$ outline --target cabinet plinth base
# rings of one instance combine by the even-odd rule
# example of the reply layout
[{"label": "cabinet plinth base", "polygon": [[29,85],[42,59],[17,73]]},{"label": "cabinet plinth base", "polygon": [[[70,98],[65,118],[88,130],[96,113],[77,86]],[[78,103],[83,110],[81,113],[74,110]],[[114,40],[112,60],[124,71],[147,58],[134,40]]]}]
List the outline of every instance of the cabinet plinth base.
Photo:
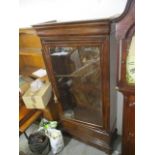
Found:
[{"label": "cabinet plinth base", "polygon": [[115,139],[117,134],[117,130],[110,134],[103,130],[97,127],[94,127],[90,125],[86,125],[78,122],[66,119],[62,119],[62,124],[65,132],[69,133],[71,135],[75,138],[86,143],[99,149],[109,154],[111,154],[113,150],[112,147],[113,142]]}]

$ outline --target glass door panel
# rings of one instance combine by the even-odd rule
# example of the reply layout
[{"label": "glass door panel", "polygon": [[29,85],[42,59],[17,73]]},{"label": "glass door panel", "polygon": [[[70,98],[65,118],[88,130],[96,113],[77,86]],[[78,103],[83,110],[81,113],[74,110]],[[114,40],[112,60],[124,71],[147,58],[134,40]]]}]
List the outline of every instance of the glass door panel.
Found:
[{"label": "glass door panel", "polygon": [[101,79],[100,56],[100,48],[98,47],[92,47],[82,46],[80,47],[56,47],[50,48],[50,52],[51,60],[54,72],[61,101],[64,112],[64,117],[69,118],[75,119],[86,122],[91,123],[102,126],[102,108],[101,85]]}]

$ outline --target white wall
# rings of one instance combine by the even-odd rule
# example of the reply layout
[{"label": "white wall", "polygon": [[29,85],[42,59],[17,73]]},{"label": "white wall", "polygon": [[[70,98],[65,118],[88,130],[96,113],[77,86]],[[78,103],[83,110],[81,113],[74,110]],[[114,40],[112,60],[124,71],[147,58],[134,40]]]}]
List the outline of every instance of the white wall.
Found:
[{"label": "white wall", "polygon": [[[19,21],[19,26],[20,28],[25,27],[31,26],[31,25],[44,22],[53,20],[62,21],[69,21],[82,20],[95,19],[108,18],[113,16],[117,16],[122,13],[125,7],[127,0],[19,0],[20,4]],[[117,99],[117,125],[118,133],[122,135],[122,116],[123,100],[123,96],[119,93],[118,92]]]},{"label": "white wall", "polygon": [[117,124],[118,134],[121,135],[122,135],[122,123],[123,119],[122,121],[123,117],[123,96],[119,91],[117,94]]},{"label": "white wall", "polygon": [[120,14],[124,9],[127,0],[19,0],[20,7],[19,10],[19,27],[26,27],[34,24],[41,23],[47,21],[53,20],[62,21],[69,21],[80,20],[95,19],[106,18]]}]

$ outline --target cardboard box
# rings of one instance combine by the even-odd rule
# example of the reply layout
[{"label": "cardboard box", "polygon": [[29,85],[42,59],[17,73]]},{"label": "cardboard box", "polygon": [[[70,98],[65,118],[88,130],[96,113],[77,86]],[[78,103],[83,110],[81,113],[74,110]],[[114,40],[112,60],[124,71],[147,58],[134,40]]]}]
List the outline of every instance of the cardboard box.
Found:
[{"label": "cardboard box", "polygon": [[45,84],[41,89],[36,92],[33,93],[31,90],[31,88],[28,89],[23,96],[24,97],[22,97],[26,107],[29,109],[45,109],[49,101],[51,96],[51,92],[52,88],[51,89],[51,85],[49,82]]}]

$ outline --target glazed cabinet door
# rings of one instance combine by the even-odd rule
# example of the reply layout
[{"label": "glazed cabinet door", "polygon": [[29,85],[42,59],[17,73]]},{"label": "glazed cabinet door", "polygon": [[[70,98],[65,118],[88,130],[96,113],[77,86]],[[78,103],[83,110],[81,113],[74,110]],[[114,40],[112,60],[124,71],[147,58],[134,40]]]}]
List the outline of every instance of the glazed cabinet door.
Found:
[{"label": "glazed cabinet door", "polygon": [[46,23],[33,26],[36,28],[37,32],[41,39],[41,42],[43,46],[43,55],[48,75],[52,85],[55,97],[56,106],[58,110],[60,121],[65,131],[79,139],[89,144],[109,152],[111,151],[111,147],[112,135],[115,131],[115,114],[115,110],[110,110],[114,107],[114,102],[111,102],[110,97],[111,94],[110,75],[113,75],[110,72],[110,44],[111,20],[96,20],[92,21],[87,21],[63,23]]},{"label": "glazed cabinet door", "polygon": [[83,45],[76,46],[71,45],[65,46],[53,46],[49,45],[47,49],[48,51],[48,55],[52,68],[56,84],[57,94],[61,104],[63,113],[62,112],[62,117],[66,119],[74,119],[80,121],[89,123],[101,126],[103,125],[102,112],[102,90],[101,69],[100,56],[101,46]]}]

